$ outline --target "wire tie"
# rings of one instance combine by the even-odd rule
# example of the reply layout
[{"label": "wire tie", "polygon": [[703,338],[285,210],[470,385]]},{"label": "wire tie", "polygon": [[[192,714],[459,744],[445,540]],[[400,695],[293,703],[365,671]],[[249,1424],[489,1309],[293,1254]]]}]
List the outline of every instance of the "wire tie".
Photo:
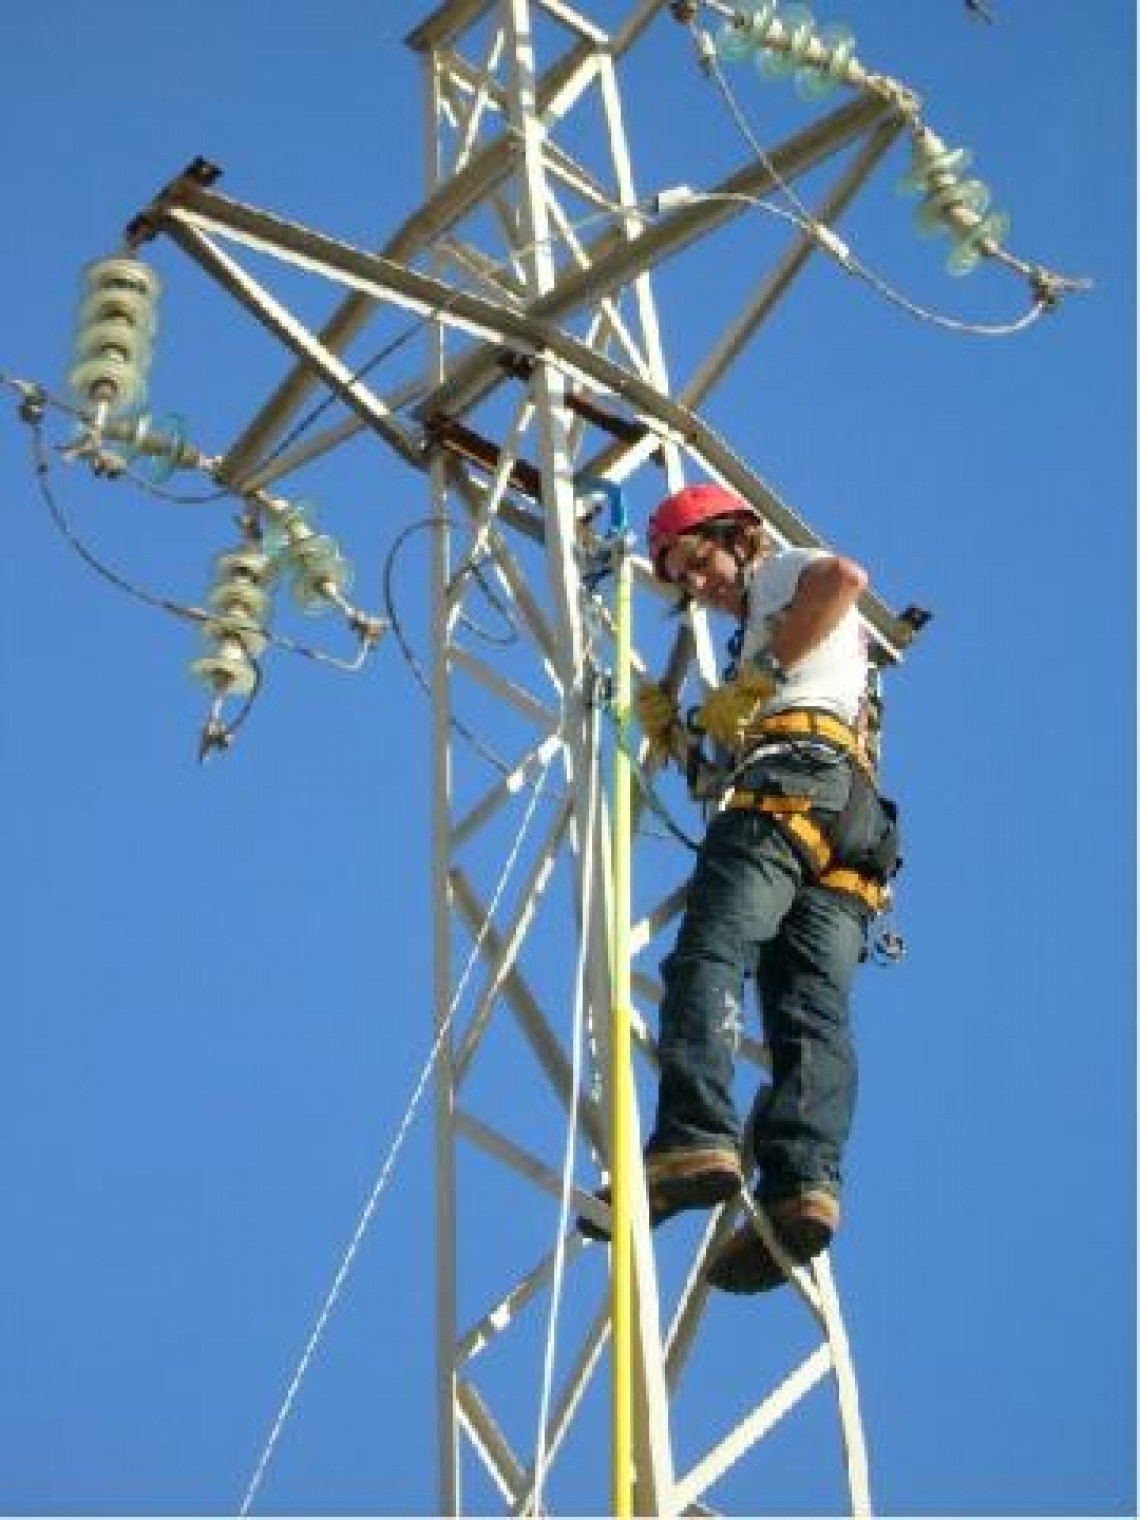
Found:
[{"label": "wire tie", "polygon": [[34,426],[41,423],[45,415],[47,404],[47,396],[45,391],[35,383],[25,383],[15,382],[22,396],[18,414],[22,421]]},{"label": "wire tie", "polygon": [[814,222],[812,226],[812,234],[816,242],[846,268],[851,271],[851,249],[831,228],[820,222]]}]

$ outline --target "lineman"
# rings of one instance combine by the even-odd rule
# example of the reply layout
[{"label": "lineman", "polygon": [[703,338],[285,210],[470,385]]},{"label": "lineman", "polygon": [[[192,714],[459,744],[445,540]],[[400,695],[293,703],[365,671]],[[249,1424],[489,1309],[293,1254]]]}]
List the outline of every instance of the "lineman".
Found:
[{"label": "lineman", "polygon": [[[658,505],[649,523],[649,549],[656,574],[702,606],[737,619],[736,664],[695,714],[694,724],[728,756],[724,808],[712,819],[701,847],[676,945],[662,965],[664,993],[660,1011],[660,1084],[655,1126],[645,1154],[652,1221],[728,1199],[742,1186],[741,1127],[731,1094],[745,974],[754,973],[773,1070],[749,1121],[745,1149],[758,1171],[757,1195],[789,1256],[804,1262],[827,1246],[839,1222],[843,1156],[856,1096],[856,1063],[849,1022],[849,994],[870,917],[882,906],[886,883],[898,864],[894,807],[877,796],[861,728],[868,676],[866,642],[855,604],[866,583],[865,571],[848,559],[811,549],[774,550],[753,507],[718,486],[702,483],[677,492]],[[749,1222],[726,1242],[707,1269],[711,1283],[730,1292],[754,1292],[777,1286],[784,1276]],[[661,686],[648,685],[637,694],[637,713],[654,755],[681,754],[687,739],[674,699]]]}]

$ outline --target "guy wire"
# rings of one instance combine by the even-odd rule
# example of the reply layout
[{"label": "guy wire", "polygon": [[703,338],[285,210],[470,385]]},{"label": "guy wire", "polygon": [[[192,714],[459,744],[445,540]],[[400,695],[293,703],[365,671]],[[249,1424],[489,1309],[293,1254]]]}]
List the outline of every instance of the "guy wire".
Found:
[{"label": "guy wire", "polygon": [[451,1029],[457,1008],[534,816],[552,764],[552,755],[539,772],[515,839],[454,992],[402,1118],[310,1334],[249,1483],[239,1511],[241,1518],[248,1515],[304,1379],[343,1289],[403,1145],[444,1042]]}]

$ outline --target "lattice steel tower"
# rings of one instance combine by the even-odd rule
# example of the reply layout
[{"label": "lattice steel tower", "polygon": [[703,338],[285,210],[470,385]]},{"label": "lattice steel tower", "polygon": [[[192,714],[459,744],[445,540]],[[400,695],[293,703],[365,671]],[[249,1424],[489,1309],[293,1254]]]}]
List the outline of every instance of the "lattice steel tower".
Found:
[{"label": "lattice steel tower", "polygon": [[[466,1473],[485,1473],[511,1513],[532,1511],[537,1489],[557,1494],[561,1461],[597,1470],[596,1511],[608,1500],[597,1434],[612,1317],[607,1246],[586,1243],[572,1222],[579,1212],[606,1218],[593,1194],[612,1157],[611,1012],[631,1016],[637,1061],[626,1140],[637,1160],[637,1102],[652,1086],[653,951],[678,914],[689,858],[637,831],[627,957],[619,929],[627,881],[601,758],[613,752],[620,616],[607,605],[608,575],[633,571],[634,601],[660,635],[660,590],[598,503],[650,502],[692,478],[719,480],[756,505],[778,543],[814,546],[821,541],[702,418],[698,410],[814,254],[846,255],[832,226],[898,136],[910,134],[926,217],[946,223],[960,265],[994,257],[1033,278],[1040,305],[1057,296],[1043,273],[1003,252],[1004,227],[960,174],[961,160],[924,127],[912,94],[859,64],[848,37],[763,4],[736,23],[728,6],[643,0],[573,6],[566,0],[446,0],[406,40],[423,70],[427,198],[376,254],[219,195],[211,166],[198,162],[163,191],[129,229],[134,246],[159,233],[171,238],[292,351],[298,363],[212,472],[247,498],[368,427],[427,479],[431,501],[431,689],[434,735],[435,1065],[439,1511],[462,1513]],[[865,1514],[871,1504],[854,1379],[827,1257],[798,1272],[792,1290],[763,1301],[766,1317],[797,1316],[811,1339],[758,1386],[757,1357],[721,1355],[692,1416],[686,1381],[713,1316],[700,1266],[739,1217],[727,1204],[698,1236],[683,1225],[650,1237],[641,1172],[635,1164],[622,1353],[628,1374],[626,1422],[615,1425],[633,1484],[617,1512],[712,1514],[718,1481],[823,1379],[834,1378],[851,1508]],[[674,27],[679,60],[693,37],[710,62],[703,20],[730,28],[721,56],[764,49],[772,72],[795,73],[809,96],[840,88],[805,127],[699,195],[680,189],[651,198],[636,181],[618,81],[651,26]],[[811,212],[801,204],[786,251],[676,389],[650,274],[660,265],[834,158],[834,185]],[[382,394],[344,351],[392,306],[417,318],[425,368],[406,384]],[[348,290],[319,334],[300,320],[222,244],[270,255]],[[561,1326],[575,1348],[530,1428],[518,1429],[516,1384],[535,1375],[562,1269]],[[673,687],[716,680],[716,658],[701,616],[689,612],[673,628],[665,669]],[[867,592],[859,605],[878,664],[896,662],[917,627]],[[353,416],[281,446],[314,386],[325,385]],[[566,1233],[550,1245],[570,1117],[580,1142]],[[479,643],[471,628],[490,593],[517,635],[509,642]],[[479,966],[482,985],[460,1005],[462,959]],[[762,1067],[764,1050],[746,1038],[743,1053]],[[228,667],[213,669],[220,701]],[[659,668],[634,649],[634,667]]]}]

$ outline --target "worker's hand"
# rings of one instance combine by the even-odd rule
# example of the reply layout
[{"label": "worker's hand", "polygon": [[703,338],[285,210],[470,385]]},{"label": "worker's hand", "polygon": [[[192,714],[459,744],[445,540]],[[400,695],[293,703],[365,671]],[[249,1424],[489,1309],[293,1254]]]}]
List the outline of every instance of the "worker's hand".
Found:
[{"label": "worker's hand", "polygon": [[711,693],[695,714],[695,724],[717,743],[731,749],[744,741],[748,725],[758,711],[775,693],[778,683],[773,676],[762,670],[749,668]]},{"label": "worker's hand", "polygon": [[641,728],[649,744],[649,759],[651,763],[659,763],[670,756],[672,737],[679,723],[679,710],[675,698],[659,684],[643,681],[638,687],[633,704],[633,708]]}]

